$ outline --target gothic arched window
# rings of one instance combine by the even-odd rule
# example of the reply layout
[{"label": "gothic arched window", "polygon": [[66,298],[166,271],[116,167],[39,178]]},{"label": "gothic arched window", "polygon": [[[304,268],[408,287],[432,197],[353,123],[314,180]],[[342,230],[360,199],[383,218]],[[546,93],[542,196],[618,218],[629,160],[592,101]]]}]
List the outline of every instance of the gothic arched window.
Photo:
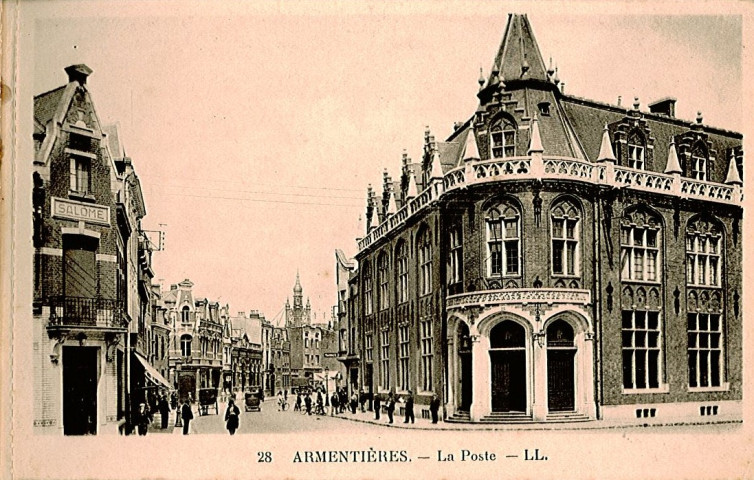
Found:
[{"label": "gothic arched window", "polygon": [[493,124],[490,129],[490,137],[492,157],[494,158],[511,157],[515,156],[515,139],[516,127],[513,122],[506,118],[502,118]]},{"label": "gothic arched window", "polygon": [[627,160],[627,166],[631,168],[643,170],[646,168],[645,163],[645,141],[642,134],[633,131],[628,138],[627,151],[628,155]]},{"label": "gothic arched window", "polygon": [[690,167],[689,176],[694,179],[704,181],[709,180],[709,159],[705,148],[701,144],[697,143],[691,153],[690,162]]},{"label": "gothic arched window", "polygon": [[368,261],[364,267],[363,275],[364,289],[364,314],[369,315],[373,313],[373,277],[371,265]]},{"label": "gothic arched window", "polygon": [[417,235],[417,246],[419,269],[419,289],[420,295],[426,295],[432,292],[432,256],[431,233],[427,227],[423,227]]},{"label": "gothic arched window", "polygon": [[623,216],[621,227],[621,250],[622,280],[653,282],[661,281],[660,261],[661,243],[661,225],[659,220],[655,215],[643,210],[635,210],[631,213]]},{"label": "gothic arched window", "polygon": [[686,233],[686,261],[687,285],[717,287],[721,286],[722,244],[722,236],[721,229],[714,223],[701,219],[689,223]]},{"label": "gothic arched window", "polygon": [[405,241],[401,241],[396,250],[396,256],[395,260],[396,264],[396,269],[398,277],[397,287],[398,287],[397,295],[399,304],[408,301],[408,250]]},{"label": "gothic arched window", "polygon": [[500,276],[517,276],[520,272],[520,215],[517,209],[510,205],[503,203],[489,209],[486,216],[487,232],[487,273],[489,277]]},{"label": "gothic arched window", "polygon": [[380,310],[388,308],[390,303],[389,296],[389,276],[390,268],[387,254],[383,251],[378,258],[378,267],[379,299],[378,299]]},{"label": "gothic arched window", "polygon": [[579,258],[580,220],[580,210],[572,200],[563,200],[556,203],[551,210],[551,237],[552,249],[551,256],[553,275],[578,275]]}]

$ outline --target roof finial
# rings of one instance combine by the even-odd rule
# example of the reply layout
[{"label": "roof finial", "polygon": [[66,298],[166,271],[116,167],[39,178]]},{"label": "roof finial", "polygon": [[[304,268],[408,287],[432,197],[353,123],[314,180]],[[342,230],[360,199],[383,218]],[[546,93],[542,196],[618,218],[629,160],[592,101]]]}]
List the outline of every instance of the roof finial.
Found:
[{"label": "roof finial", "polygon": [[696,121],[698,124],[702,124],[703,120],[702,112],[700,111],[698,111],[697,114]]},{"label": "roof finial", "polygon": [[635,110],[639,110],[640,105],[639,98],[637,97],[634,98],[633,109]]},{"label": "roof finial", "polygon": [[557,64],[555,67],[553,81],[554,84],[557,85],[561,82],[560,81],[558,74],[558,69]]},{"label": "roof finial", "polygon": [[671,136],[671,141],[668,152],[668,156],[666,166],[664,173],[669,174],[681,174],[682,172],[677,154],[675,143],[673,138]]},{"label": "roof finial", "polygon": [[388,197],[388,205],[387,214],[390,215],[394,215],[397,211],[397,204],[395,198],[395,194],[396,193],[391,190],[390,189],[387,193]]},{"label": "roof finial", "polygon": [[737,185],[741,186],[743,183],[740,176],[738,169],[735,152],[731,150],[731,155],[727,174],[725,182],[727,184],[733,185]]},{"label": "roof finial", "polygon": [[406,198],[408,200],[414,198],[418,196],[418,192],[415,175],[413,169],[409,170],[408,183]]},{"label": "roof finial", "polygon": [[475,136],[475,132],[473,126],[470,126],[467,136],[463,158],[464,160],[481,159],[479,154]]},{"label": "roof finial", "polygon": [[527,154],[530,155],[533,153],[542,153],[544,150],[542,144],[537,115],[535,114],[531,122],[531,126],[530,131],[531,131],[530,142],[529,148]]},{"label": "roof finial", "polygon": [[605,124],[603,132],[601,145],[597,160],[598,162],[603,161],[607,161],[616,162],[616,159],[613,150],[609,135],[608,125]]},{"label": "roof finial", "polygon": [[483,69],[484,68],[480,67],[480,75],[478,79],[479,87],[480,91],[483,87],[485,82],[485,80],[483,76]]},{"label": "roof finial", "polygon": [[555,71],[553,67],[552,55],[549,58],[549,66],[547,72],[548,77],[552,77]]}]

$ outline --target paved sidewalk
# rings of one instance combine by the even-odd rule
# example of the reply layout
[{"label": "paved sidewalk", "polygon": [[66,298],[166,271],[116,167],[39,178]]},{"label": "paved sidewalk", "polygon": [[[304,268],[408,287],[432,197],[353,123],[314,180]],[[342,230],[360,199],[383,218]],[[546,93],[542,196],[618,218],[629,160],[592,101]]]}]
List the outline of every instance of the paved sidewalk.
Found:
[{"label": "paved sidewalk", "polygon": [[635,423],[626,421],[604,420],[597,420],[581,422],[545,422],[513,424],[478,423],[453,423],[440,421],[436,424],[432,424],[431,420],[417,418],[414,424],[404,424],[404,416],[394,415],[394,423],[388,423],[387,414],[381,413],[379,420],[375,420],[373,411],[362,412],[358,409],[356,415],[348,411],[341,414],[337,414],[332,417],[346,421],[377,424],[390,428],[417,430],[498,431],[524,430],[528,431],[569,430],[601,430],[635,428],[649,428],[698,425],[728,425],[735,428],[735,424],[742,424],[742,420],[721,420],[704,422],[678,421]]}]

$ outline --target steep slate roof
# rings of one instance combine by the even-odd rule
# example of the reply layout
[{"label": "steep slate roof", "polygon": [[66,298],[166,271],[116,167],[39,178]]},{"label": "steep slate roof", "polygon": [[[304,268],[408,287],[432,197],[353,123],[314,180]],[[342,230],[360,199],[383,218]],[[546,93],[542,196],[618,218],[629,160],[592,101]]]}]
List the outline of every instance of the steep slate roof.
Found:
[{"label": "steep slate roof", "polygon": [[43,93],[34,97],[34,119],[40,124],[44,126],[51,120],[58,109],[67,85],[63,85],[45,93]]},{"label": "steep slate roof", "polygon": [[[547,74],[545,65],[535,38],[526,15],[511,14],[509,17],[504,36],[497,54],[489,77],[488,84],[493,81],[493,73],[497,68],[500,72],[499,77],[504,82],[526,79],[535,79],[547,81]],[[528,68],[524,69],[525,64]]]}]

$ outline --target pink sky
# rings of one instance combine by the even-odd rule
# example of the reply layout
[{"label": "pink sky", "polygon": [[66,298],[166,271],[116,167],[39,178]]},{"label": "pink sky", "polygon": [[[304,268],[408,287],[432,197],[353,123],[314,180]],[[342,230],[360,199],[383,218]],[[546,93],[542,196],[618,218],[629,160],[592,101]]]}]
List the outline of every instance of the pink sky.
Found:
[{"label": "pink sky", "polygon": [[[195,3],[177,3],[153,13],[144,10],[148,3],[47,2],[24,4],[22,23],[36,16],[33,52],[19,52],[22,59],[33,58],[34,95],[65,83],[64,66],[84,62],[95,71],[88,82],[101,120],[120,123],[127,154],[132,157],[142,183],[148,213],[142,225],[149,230],[167,223],[167,250],[154,254],[156,277],[168,285],[190,277],[198,295],[230,304],[232,312],[257,309],[274,318],[291,294],[297,268],[318,319],[335,303],[334,248],[355,254],[358,218],[363,213],[367,183],[380,186],[383,167],[397,177],[402,150],[418,160],[426,124],[439,139],[451,133],[453,122],[465,120],[475,111],[480,65],[487,74],[503,34],[509,10],[504,3],[484,4],[424,2],[413,6],[358,3],[345,13],[332,4],[228,4],[211,10]],[[519,13],[527,12],[545,61],[552,55],[568,93],[614,104],[619,94],[627,106],[638,96],[642,105],[669,95],[678,98],[676,116],[691,120],[700,109],[707,124],[734,130],[743,129],[741,102],[741,16],[625,16],[626,8],[613,4],[600,13],[585,12],[583,8],[516,8]]]}]

